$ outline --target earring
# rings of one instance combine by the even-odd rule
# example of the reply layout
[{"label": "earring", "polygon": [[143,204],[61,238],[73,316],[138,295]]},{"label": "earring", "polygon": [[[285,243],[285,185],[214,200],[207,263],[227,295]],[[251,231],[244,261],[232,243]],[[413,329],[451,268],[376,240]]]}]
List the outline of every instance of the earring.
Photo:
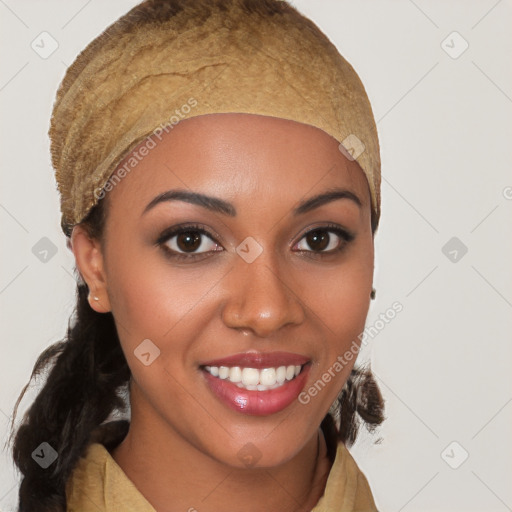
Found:
[{"label": "earring", "polygon": [[[93,296],[92,298],[96,301],[99,301],[99,298],[97,296]],[[90,292],[89,294],[88,298],[89,302],[91,298]]]},{"label": "earring", "polygon": [[374,300],[376,295],[376,289],[372,287],[372,290],[370,296],[371,300]]}]

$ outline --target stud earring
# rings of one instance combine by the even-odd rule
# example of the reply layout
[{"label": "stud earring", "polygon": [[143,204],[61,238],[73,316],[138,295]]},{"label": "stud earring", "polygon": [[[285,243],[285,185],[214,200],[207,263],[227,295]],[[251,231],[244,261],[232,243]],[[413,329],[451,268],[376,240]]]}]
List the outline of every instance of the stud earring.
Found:
[{"label": "stud earring", "polygon": [[372,287],[372,290],[370,296],[371,300],[374,300],[376,296],[376,289]]}]

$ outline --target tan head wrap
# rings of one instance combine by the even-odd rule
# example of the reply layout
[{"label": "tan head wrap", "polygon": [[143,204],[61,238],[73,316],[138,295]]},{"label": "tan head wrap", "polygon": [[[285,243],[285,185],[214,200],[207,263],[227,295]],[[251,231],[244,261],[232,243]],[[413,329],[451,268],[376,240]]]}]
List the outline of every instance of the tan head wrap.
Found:
[{"label": "tan head wrap", "polygon": [[[260,114],[302,122],[322,129],[343,144],[340,148],[347,157],[356,159],[368,179],[375,226],[380,216],[380,162],[378,136],[370,104],[362,84],[354,70],[319,29],[287,3],[279,0],[150,0],[138,5],[89,44],[68,69],[56,96],[50,130],[52,160],[61,197],[62,228],[68,236],[73,226],[83,220],[111,186],[112,173],[124,157],[145,138],[147,151],[182,119],[205,114],[234,112]],[[124,175],[131,170],[125,164]]]}]

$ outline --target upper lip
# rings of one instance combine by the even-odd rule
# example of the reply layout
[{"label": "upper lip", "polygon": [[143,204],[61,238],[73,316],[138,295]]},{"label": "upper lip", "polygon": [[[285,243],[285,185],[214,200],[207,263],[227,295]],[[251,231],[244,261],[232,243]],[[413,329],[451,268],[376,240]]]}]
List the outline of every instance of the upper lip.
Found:
[{"label": "upper lip", "polygon": [[310,360],[308,357],[298,354],[286,352],[279,352],[248,352],[235,354],[221,358],[204,362],[199,366],[223,366],[232,367],[236,366],[260,369],[272,367],[288,366],[292,365],[296,366],[306,364]]}]

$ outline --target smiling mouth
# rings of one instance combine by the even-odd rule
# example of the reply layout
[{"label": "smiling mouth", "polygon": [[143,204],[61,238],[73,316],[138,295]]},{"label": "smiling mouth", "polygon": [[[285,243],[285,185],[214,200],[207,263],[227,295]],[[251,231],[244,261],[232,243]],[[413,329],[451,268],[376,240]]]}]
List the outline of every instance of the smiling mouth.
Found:
[{"label": "smiling mouth", "polygon": [[267,391],[279,388],[287,382],[294,380],[302,371],[307,363],[302,365],[293,365],[263,368],[261,369],[246,367],[235,366],[231,367],[225,366],[203,366],[202,369],[218,379],[228,381],[238,386],[239,388],[251,391]]}]

